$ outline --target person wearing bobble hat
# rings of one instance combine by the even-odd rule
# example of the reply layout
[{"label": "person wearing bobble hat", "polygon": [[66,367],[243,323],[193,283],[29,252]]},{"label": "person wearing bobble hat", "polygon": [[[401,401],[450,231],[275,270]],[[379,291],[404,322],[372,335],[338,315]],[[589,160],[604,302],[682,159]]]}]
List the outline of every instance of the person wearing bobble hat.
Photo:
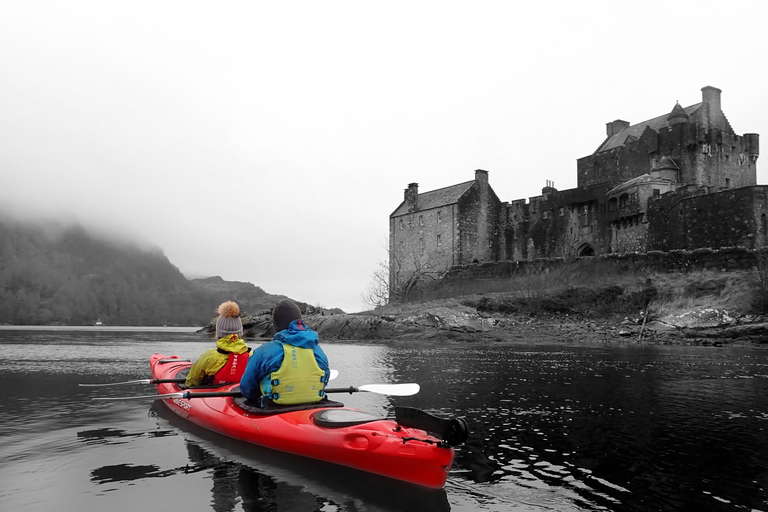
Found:
[{"label": "person wearing bobble hat", "polygon": [[240,390],[243,396],[252,401],[257,401],[262,406],[269,405],[269,401],[279,405],[291,405],[317,402],[324,398],[324,389],[330,377],[328,358],[320,347],[318,334],[304,324],[299,307],[291,300],[285,299],[278,302],[272,312],[272,316],[275,334],[270,342],[265,343],[255,350],[249,361],[240,383]]},{"label": "person wearing bobble hat", "polygon": [[251,350],[243,340],[243,328],[238,304],[231,301],[226,301],[219,306],[215,329],[217,341],[216,347],[208,350],[192,365],[186,379],[186,386],[191,387],[205,385],[216,385],[239,382],[245,370]]}]

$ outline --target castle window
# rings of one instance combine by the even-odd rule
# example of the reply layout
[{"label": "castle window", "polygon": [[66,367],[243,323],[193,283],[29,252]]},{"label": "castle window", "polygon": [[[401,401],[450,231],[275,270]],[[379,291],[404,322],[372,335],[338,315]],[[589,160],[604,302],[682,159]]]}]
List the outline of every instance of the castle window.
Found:
[{"label": "castle window", "polygon": [[442,245],[441,235],[438,234],[436,238],[438,247],[439,246]]},{"label": "castle window", "polygon": [[653,196],[656,197],[654,196],[659,196],[660,194],[660,189],[655,189],[654,187],[653,192]]},{"label": "castle window", "polygon": [[419,225],[422,226],[424,225],[423,215],[419,215]]},{"label": "castle window", "polygon": [[438,211],[436,214],[437,222],[440,222],[441,220],[441,211]]},{"label": "castle window", "polygon": [[564,209],[565,208],[561,207],[559,209],[559,216],[564,216]]},{"label": "castle window", "polygon": [[488,243],[489,248],[492,248],[493,244],[493,241],[491,240],[489,240]]},{"label": "castle window", "polygon": [[543,219],[545,219],[545,221],[548,217],[548,211],[544,210],[542,213]]},{"label": "castle window", "polygon": [[616,198],[614,197],[613,197],[609,199],[608,207],[609,205],[609,211],[613,211],[617,210],[618,206],[618,202]]},{"label": "castle window", "polygon": [[404,249],[404,242],[402,241],[400,241],[399,246],[400,251],[403,251]]},{"label": "castle window", "polygon": [[419,245],[421,249],[424,249],[425,245],[424,238],[420,238],[419,241]]},{"label": "castle window", "polygon": [[628,194],[625,193],[620,196],[619,201],[619,207],[622,208],[627,207],[629,202],[629,198]]},{"label": "castle window", "polygon": [[404,223],[403,219],[400,219],[399,221],[399,225],[401,230],[404,229]]},{"label": "castle window", "polygon": [[730,180],[729,178],[725,178],[725,186],[726,188],[730,188]]}]

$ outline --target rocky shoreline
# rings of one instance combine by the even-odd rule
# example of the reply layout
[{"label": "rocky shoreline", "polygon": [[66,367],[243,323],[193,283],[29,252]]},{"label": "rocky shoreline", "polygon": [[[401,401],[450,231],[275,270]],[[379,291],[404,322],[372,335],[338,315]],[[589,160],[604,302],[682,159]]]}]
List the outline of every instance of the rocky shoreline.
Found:
[{"label": "rocky shoreline", "polygon": [[[768,346],[768,322],[764,317],[748,316],[736,316],[722,310],[704,308],[673,316],[655,317],[652,311],[646,316],[642,311],[632,316],[604,318],[587,317],[577,314],[543,314],[534,317],[522,314],[481,311],[470,305],[473,301],[462,298],[384,307],[372,312],[349,314],[305,314],[305,323],[319,333],[323,342],[340,341],[385,342],[501,343],[541,344],[552,343],[684,345],[719,346]],[[249,339],[271,338],[271,320],[268,310],[247,319],[244,324]]]}]

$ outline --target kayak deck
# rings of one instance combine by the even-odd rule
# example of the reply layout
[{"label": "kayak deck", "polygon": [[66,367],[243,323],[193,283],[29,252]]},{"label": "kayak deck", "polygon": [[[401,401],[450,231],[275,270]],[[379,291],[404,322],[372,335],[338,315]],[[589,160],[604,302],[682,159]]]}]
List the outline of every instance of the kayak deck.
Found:
[{"label": "kayak deck", "polygon": [[[454,449],[444,441],[418,428],[410,428],[390,420],[377,418],[358,409],[345,407],[340,402],[328,401],[302,406],[297,410],[288,406],[275,406],[279,412],[268,413],[242,397],[175,398],[164,400],[165,405],[178,416],[207,429],[229,437],[264,447],[333,463],[431,488],[443,488],[454,457]],[[155,353],[150,361],[153,377],[163,379],[175,377],[180,371],[191,367],[191,362]],[[178,383],[161,383],[155,385],[161,394],[181,391]],[[238,390],[236,383],[214,389],[222,391]]]}]

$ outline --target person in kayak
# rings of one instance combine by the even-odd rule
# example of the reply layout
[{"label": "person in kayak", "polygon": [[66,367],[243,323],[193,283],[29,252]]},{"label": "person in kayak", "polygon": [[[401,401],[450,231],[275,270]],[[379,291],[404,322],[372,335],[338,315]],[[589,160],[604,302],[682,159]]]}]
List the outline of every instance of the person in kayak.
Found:
[{"label": "person in kayak", "polygon": [[216,347],[208,350],[192,365],[186,379],[186,386],[191,387],[205,385],[214,385],[239,382],[245,370],[252,349],[248,347],[243,338],[243,327],[238,304],[231,301],[226,301],[219,305],[215,329],[216,335]]},{"label": "person in kayak", "polygon": [[330,375],[328,359],[320,347],[318,334],[304,324],[299,307],[290,299],[282,299],[273,309],[272,316],[275,334],[272,340],[256,349],[250,358],[240,383],[240,390],[243,396],[250,400],[258,402],[263,407],[271,401],[281,405],[312,403],[322,400],[325,394],[324,389]]}]

